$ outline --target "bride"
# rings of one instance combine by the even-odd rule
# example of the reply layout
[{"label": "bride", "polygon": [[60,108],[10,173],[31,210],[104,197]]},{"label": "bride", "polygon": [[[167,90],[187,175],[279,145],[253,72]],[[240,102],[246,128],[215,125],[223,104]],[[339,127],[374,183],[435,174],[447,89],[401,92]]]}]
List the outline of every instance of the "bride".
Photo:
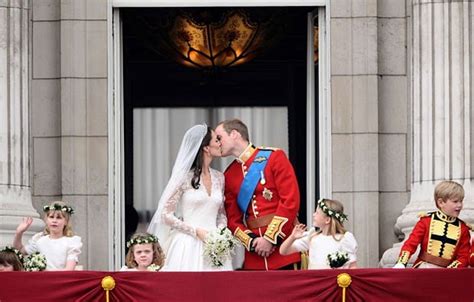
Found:
[{"label": "bride", "polygon": [[148,228],[148,232],[154,234],[159,238],[166,256],[165,264],[162,271],[195,271],[228,270],[233,269],[230,259],[221,267],[215,268],[203,258],[204,241],[209,231],[221,227],[228,226],[224,206],[224,177],[222,173],[209,167],[213,158],[221,156],[220,144],[214,131],[206,125],[196,125],[189,129],[185,134],[173,168],[171,177],[161,196],[157,209]]}]

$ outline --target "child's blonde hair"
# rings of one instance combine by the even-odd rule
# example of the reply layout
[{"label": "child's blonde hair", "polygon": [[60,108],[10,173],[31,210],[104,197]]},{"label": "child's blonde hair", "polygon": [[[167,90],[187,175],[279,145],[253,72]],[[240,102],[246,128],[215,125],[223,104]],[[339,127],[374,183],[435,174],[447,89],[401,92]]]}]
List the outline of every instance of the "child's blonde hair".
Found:
[{"label": "child's blonde hair", "polygon": [[439,208],[438,201],[438,199],[443,199],[441,200],[446,201],[449,199],[456,199],[463,200],[465,195],[463,187],[458,183],[453,181],[447,180],[445,180],[436,185],[434,193],[435,203],[438,208]]},{"label": "child's blonde hair", "polygon": [[[45,212],[44,219],[45,223],[48,216],[51,212],[56,212],[60,214],[66,221],[66,223],[63,230],[63,235],[67,237],[72,237],[73,233],[71,224],[70,220],[71,216],[74,212],[72,208],[62,201],[54,201],[49,204],[50,205],[45,205],[43,208],[44,214]],[[46,225],[44,232],[46,234],[50,234],[50,231]]]},{"label": "child's blonde hair", "polygon": [[7,265],[11,265],[12,266],[14,271],[23,271],[24,269],[22,261],[23,257],[21,253],[16,249],[8,246],[4,247],[4,248],[0,249],[0,265],[7,266]]},{"label": "child's blonde hair", "polygon": [[129,268],[134,268],[138,266],[134,258],[134,246],[137,244],[152,244],[153,255],[153,259],[151,264],[155,264],[161,269],[164,263],[165,257],[164,253],[159,243],[157,238],[153,235],[148,233],[135,233],[127,243],[128,251],[126,257],[126,266]]},{"label": "child's blonde hair", "polygon": [[[342,203],[336,200],[326,199],[322,199],[317,202],[317,206],[320,207],[324,214],[329,217],[331,221],[330,223],[328,232],[332,235],[337,242],[343,238],[336,238],[336,234],[345,234],[346,231],[343,225],[343,221],[347,219],[347,217],[344,213],[344,208]],[[320,234],[323,231],[319,230],[316,234]]]}]

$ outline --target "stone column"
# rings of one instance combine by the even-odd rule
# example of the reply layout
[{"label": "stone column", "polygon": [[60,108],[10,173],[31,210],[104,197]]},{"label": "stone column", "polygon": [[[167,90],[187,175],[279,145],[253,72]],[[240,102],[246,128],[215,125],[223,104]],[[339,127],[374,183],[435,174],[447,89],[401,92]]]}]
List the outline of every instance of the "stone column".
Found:
[{"label": "stone column", "polygon": [[79,263],[86,268],[107,270],[108,262],[108,233],[107,228],[108,210],[108,169],[107,154],[108,150],[107,123],[107,0],[63,0],[60,4],[60,77],[61,87],[60,91],[61,141],[61,190],[65,201],[72,205],[76,211],[73,222],[74,232],[82,237],[83,246]]},{"label": "stone column", "polygon": [[[473,4],[467,1],[439,1],[413,0],[412,9],[413,26],[412,69],[412,155],[411,196],[410,201],[398,219],[395,228],[407,238],[418,220],[417,213],[436,210],[433,194],[435,185],[442,180],[454,180],[463,185],[465,190],[464,208],[460,217],[471,224],[474,220],[474,147],[474,115],[472,90],[473,84]],[[386,251],[381,262],[381,266],[392,266],[396,260],[401,246],[398,242],[394,247]]]},{"label": "stone column", "polygon": [[359,243],[358,258],[358,265],[365,267],[376,267],[379,259],[379,156],[379,134],[378,111],[378,52],[377,5],[376,1],[331,1],[330,13],[331,23],[330,27],[331,33],[331,105],[332,111],[331,115],[332,197],[344,203],[344,209],[350,218],[345,225],[349,231],[353,232]]},{"label": "stone column", "polygon": [[17,226],[23,216],[31,216],[36,218],[27,236],[35,232],[41,230],[43,224],[32,205],[31,192],[29,177],[29,136],[28,63],[28,48],[29,11],[28,0],[21,1],[0,1],[0,236],[0,246],[8,245],[12,243],[14,233]]}]

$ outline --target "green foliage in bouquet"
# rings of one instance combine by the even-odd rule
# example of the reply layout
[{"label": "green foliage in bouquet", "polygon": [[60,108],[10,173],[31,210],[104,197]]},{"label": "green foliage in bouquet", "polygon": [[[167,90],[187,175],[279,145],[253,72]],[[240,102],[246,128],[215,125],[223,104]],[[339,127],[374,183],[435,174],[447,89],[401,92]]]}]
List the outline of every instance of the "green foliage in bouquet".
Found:
[{"label": "green foliage in bouquet", "polygon": [[331,268],[337,268],[341,267],[349,260],[348,253],[346,252],[345,252],[340,251],[329,254],[328,253],[327,259],[328,263]]},{"label": "green foliage in bouquet", "polygon": [[45,256],[37,252],[27,256],[24,261],[24,267],[26,271],[41,271],[45,270],[47,265]]},{"label": "green foliage in bouquet", "polygon": [[234,253],[234,248],[238,241],[235,239],[230,230],[225,227],[223,227],[210,232],[207,237],[205,241],[204,250],[204,256],[207,261],[214,267],[222,267],[226,261],[230,259],[232,254]]},{"label": "green foliage in bouquet", "polygon": [[162,268],[158,265],[156,264],[152,264],[147,267],[147,271],[149,271],[156,272],[160,270]]}]

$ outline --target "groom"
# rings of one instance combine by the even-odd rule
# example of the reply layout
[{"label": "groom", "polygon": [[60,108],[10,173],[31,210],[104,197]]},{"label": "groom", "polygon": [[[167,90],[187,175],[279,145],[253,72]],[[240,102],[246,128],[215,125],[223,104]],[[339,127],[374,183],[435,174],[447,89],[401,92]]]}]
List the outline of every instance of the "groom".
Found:
[{"label": "groom", "polygon": [[235,156],[236,158],[225,171],[225,204],[228,220],[228,227],[246,248],[244,265],[244,269],[255,270],[294,269],[300,260],[300,255],[297,253],[286,256],[280,255],[278,247],[292,231],[299,208],[300,199],[298,185],[295,173],[291,164],[282,150],[262,148],[257,148],[250,143],[247,126],[241,121],[236,118],[219,123],[215,130],[217,136],[221,143],[222,156]]}]

